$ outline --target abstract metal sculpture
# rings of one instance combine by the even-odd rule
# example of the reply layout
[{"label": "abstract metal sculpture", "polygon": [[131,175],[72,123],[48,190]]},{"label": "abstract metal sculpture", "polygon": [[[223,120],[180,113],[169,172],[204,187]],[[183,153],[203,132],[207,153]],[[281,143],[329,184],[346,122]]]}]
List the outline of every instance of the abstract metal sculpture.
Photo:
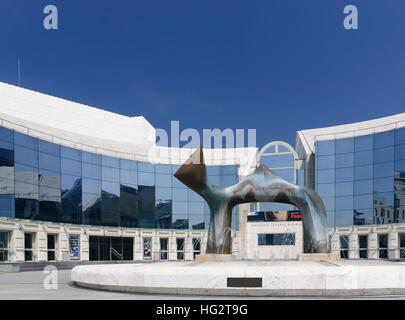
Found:
[{"label": "abstract metal sculpture", "polygon": [[205,199],[210,209],[210,225],[206,253],[225,254],[231,254],[231,239],[230,234],[232,210],[235,205],[253,202],[275,202],[292,204],[300,210],[302,216],[304,236],[304,253],[328,253],[330,250],[325,208],[321,199],[315,191],[286,182],[265,166],[261,165],[238,183],[229,187],[220,187],[208,183],[202,148],[200,146],[176,172],[174,176],[180,181]]}]

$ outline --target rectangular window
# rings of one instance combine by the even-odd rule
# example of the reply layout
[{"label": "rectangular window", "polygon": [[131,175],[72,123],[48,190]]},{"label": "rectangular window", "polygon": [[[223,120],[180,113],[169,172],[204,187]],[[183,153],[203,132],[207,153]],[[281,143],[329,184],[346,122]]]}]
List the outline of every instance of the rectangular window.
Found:
[{"label": "rectangular window", "polygon": [[150,237],[144,237],[143,240],[143,259],[147,260],[151,260],[152,256],[151,254],[152,250],[152,238]]},{"label": "rectangular window", "polygon": [[71,260],[79,260],[80,258],[80,235],[70,235],[69,238],[70,257]]},{"label": "rectangular window", "polygon": [[349,241],[349,236],[347,235],[340,235],[340,255],[342,259],[348,259]]},{"label": "rectangular window", "polygon": [[196,255],[202,254],[201,253],[201,239],[199,238],[194,238],[192,239],[193,245],[193,256],[195,260]]},{"label": "rectangular window", "polygon": [[388,258],[388,235],[386,234],[379,234],[378,237],[378,244],[379,258],[384,259]]},{"label": "rectangular window", "polygon": [[0,231],[0,262],[4,262],[8,261],[8,232],[4,231]]},{"label": "rectangular window", "polygon": [[405,233],[401,233],[400,235],[399,233],[399,241],[400,253],[400,257],[401,259],[405,259]]},{"label": "rectangular window", "polygon": [[33,261],[33,247],[34,239],[33,241],[34,235],[31,233],[25,233],[24,236],[24,249],[25,261]]},{"label": "rectangular window", "polygon": [[177,252],[177,260],[184,260],[184,247],[185,239],[183,238],[176,238]]},{"label": "rectangular window", "polygon": [[280,245],[295,245],[295,233],[280,233],[278,234],[258,234],[258,244],[259,246]]},{"label": "rectangular window", "polygon": [[358,242],[359,240],[359,257],[362,259],[367,259],[368,257],[368,236],[366,235],[359,235]]},{"label": "rectangular window", "polygon": [[48,261],[55,261],[56,259],[56,237],[58,237],[54,234],[48,234],[47,237],[47,251]]},{"label": "rectangular window", "polygon": [[168,258],[168,238],[160,238],[160,260],[167,260]]}]

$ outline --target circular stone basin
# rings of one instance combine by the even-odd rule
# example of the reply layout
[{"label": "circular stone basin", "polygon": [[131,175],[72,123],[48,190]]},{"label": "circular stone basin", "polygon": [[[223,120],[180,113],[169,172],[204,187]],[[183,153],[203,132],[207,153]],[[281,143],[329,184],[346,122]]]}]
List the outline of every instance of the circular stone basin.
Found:
[{"label": "circular stone basin", "polygon": [[405,263],[374,260],[342,260],[340,261],[242,261],[220,262],[164,262],[104,265],[95,265],[77,266],[71,270],[71,279],[79,286],[96,289],[125,292],[194,295],[258,296],[339,296],[388,295],[405,294]]}]

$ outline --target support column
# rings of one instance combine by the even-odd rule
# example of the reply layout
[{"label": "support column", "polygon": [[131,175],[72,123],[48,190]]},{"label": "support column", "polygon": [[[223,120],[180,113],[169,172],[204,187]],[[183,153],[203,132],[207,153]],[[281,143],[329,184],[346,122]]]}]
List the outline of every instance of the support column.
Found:
[{"label": "support column", "polygon": [[399,259],[399,241],[398,232],[390,232],[388,235],[388,258],[391,259]]}]

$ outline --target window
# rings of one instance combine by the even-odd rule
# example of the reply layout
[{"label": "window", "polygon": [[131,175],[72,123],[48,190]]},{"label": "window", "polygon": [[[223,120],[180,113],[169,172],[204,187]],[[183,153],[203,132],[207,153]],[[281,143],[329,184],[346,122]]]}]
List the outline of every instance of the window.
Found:
[{"label": "window", "polygon": [[199,238],[194,238],[192,239],[193,247],[193,256],[195,260],[196,255],[202,254],[201,253],[201,239]]},{"label": "window", "polygon": [[2,231],[0,231],[0,262],[3,262],[8,261],[8,232]]},{"label": "window", "polygon": [[367,259],[368,257],[368,236],[366,235],[359,235],[358,242],[359,240],[359,258],[363,259]]},{"label": "window", "polygon": [[47,237],[47,251],[48,261],[55,261],[56,259],[56,235],[54,234],[48,234]]},{"label": "window", "polygon": [[24,236],[24,249],[25,261],[33,261],[33,242],[34,235],[31,233],[25,233]]},{"label": "window", "polygon": [[168,258],[168,238],[160,238],[160,260],[167,260]]},{"label": "window", "polygon": [[379,258],[384,259],[388,258],[388,235],[386,234],[379,234],[378,237],[378,244]]},{"label": "window", "polygon": [[405,233],[401,233],[403,234],[399,234],[399,243],[400,253],[400,257],[401,259],[405,259]]},{"label": "window", "polygon": [[143,255],[143,259],[148,260],[150,260],[152,257],[151,253],[152,251],[152,238],[150,237],[146,237],[144,238],[143,239],[143,248],[144,252]]},{"label": "window", "polygon": [[293,233],[282,233],[278,234],[258,234],[258,244],[259,246],[280,245],[295,245],[295,234]]},{"label": "window", "polygon": [[183,238],[176,238],[177,252],[177,260],[184,260],[184,247],[185,239]]},{"label": "window", "polygon": [[79,247],[80,241],[80,235],[70,235],[69,238],[70,257],[71,260],[79,260],[80,258],[80,245]]},{"label": "window", "polygon": [[349,236],[347,235],[340,235],[340,255],[342,259],[348,259],[349,240]]}]

